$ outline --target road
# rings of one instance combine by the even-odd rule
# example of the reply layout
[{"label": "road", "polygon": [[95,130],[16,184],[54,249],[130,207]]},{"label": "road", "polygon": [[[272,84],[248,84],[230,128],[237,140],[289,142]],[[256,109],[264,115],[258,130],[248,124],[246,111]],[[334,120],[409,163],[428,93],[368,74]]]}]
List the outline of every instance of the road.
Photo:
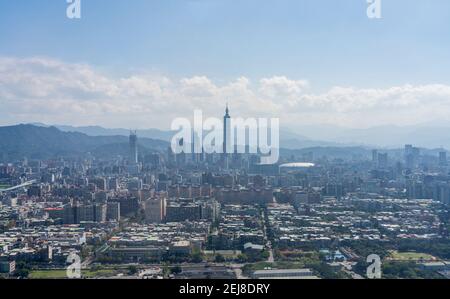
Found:
[{"label": "road", "polygon": [[268,247],[269,251],[269,257],[267,261],[269,263],[273,263],[275,262],[273,250],[271,244],[271,242],[269,241],[266,246]]},{"label": "road", "polygon": [[353,278],[351,279],[356,279],[358,280],[365,279],[364,277],[356,273],[352,270],[352,265],[349,263],[342,263],[343,267],[343,271],[348,274]]},{"label": "road", "polygon": [[232,264],[228,266],[233,270],[236,275],[236,278],[241,280],[246,279],[248,279],[248,277],[244,276],[242,270],[242,266],[243,268],[244,264]]},{"label": "road", "polygon": [[0,189],[0,193],[5,192],[13,191],[21,188],[27,187],[37,182],[35,181],[37,180],[31,180],[33,181],[29,181],[17,186],[12,187],[5,189]]},{"label": "road", "polygon": [[84,260],[81,264],[81,269],[88,269],[90,264],[92,263],[94,258],[91,256],[90,256]]},{"label": "road", "polygon": [[269,257],[267,261],[269,263],[273,263],[275,262],[273,248],[271,242],[268,238],[267,233],[266,221],[265,220],[264,213],[262,210],[260,216],[262,220],[262,228],[264,236],[264,239],[266,243],[266,247],[269,251]]}]

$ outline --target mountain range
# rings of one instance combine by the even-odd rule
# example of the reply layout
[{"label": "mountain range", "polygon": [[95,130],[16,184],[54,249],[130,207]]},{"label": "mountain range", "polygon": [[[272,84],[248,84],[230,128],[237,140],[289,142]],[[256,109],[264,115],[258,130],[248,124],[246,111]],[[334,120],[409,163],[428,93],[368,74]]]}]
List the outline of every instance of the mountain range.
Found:
[{"label": "mountain range", "polygon": [[[0,127],[0,161],[9,162],[26,157],[33,159],[42,159],[67,156],[78,157],[89,153],[96,157],[113,157],[118,155],[127,156],[129,152],[129,130],[123,129],[107,129],[100,127],[49,126],[40,124],[21,125]],[[305,154],[313,153],[314,157],[327,156],[331,158],[357,159],[362,158],[371,159],[371,147],[358,145],[336,143],[324,141],[316,141],[289,131],[282,131],[281,155],[287,157],[301,157]],[[154,152],[165,152],[170,144],[169,141],[173,133],[168,131],[153,130],[138,130],[139,140],[139,152],[143,154]],[[390,157],[402,158],[403,146],[395,148],[386,148],[381,150],[389,153]],[[437,156],[440,149],[428,149],[422,148],[422,154]],[[162,138],[147,138],[155,136]]]},{"label": "mountain range", "polygon": [[317,126],[308,126],[302,127],[299,131],[308,138],[314,138],[331,142],[336,142],[344,144],[365,145],[365,146],[381,148],[400,148],[407,144],[411,144],[418,147],[425,148],[443,148],[450,149],[450,126],[443,124],[422,124],[424,125],[404,126],[399,126],[389,125],[358,129],[327,125]]},{"label": "mountain range", "polygon": [[[339,147],[352,146],[355,144],[345,144],[337,142],[332,142],[316,140],[309,138],[286,129],[281,129],[280,134],[280,143],[283,148],[290,149],[297,149],[321,146],[327,147],[328,146]],[[131,130],[120,128],[104,128],[100,126],[79,126],[55,125],[53,126],[64,132],[76,132],[85,134],[89,136],[128,136]],[[137,134],[140,138],[149,138],[163,140],[169,143],[176,132],[153,129],[145,129],[143,130],[136,130]],[[49,127],[49,125],[38,123],[33,123],[34,126]]]},{"label": "mountain range", "polygon": [[[313,147],[351,147],[358,146],[388,149],[403,148],[405,144],[412,144],[418,147],[425,148],[445,148],[450,149],[450,126],[443,124],[423,124],[425,125],[407,126],[382,126],[360,129],[349,128],[327,125],[302,126],[298,129],[293,129],[281,128],[280,133],[280,143],[282,148],[289,149],[299,149]],[[64,132],[76,132],[83,133],[90,136],[128,136],[130,131],[122,128],[109,129],[98,126],[89,126],[79,127],[63,125],[55,125],[55,127]],[[137,130],[138,137],[157,139],[170,142],[174,132],[155,129]],[[48,127],[48,125],[42,124],[34,124],[32,125]]]},{"label": "mountain range", "polygon": [[[9,161],[26,157],[34,159],[42,159],[63,156],[73,156],[90,153],[95,156],[116,155],[128,155],[129,151],[128,142],[128,137],[119,135],[111,136],[89,136],[85,134],[77,132],[64,132],[55,127],[48,127],[29,125],[18,125],[16,126],[0,127],[0,160]],[[161,140],[146,138],[140,138],[139,142],[141,153],[166,150],[169,144]]]}]

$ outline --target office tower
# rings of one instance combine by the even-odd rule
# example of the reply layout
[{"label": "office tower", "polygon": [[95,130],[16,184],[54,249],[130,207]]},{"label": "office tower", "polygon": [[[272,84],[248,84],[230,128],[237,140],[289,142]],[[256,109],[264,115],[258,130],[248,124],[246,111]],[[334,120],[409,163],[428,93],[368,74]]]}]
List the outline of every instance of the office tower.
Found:
[{"label": "office tower", "polygon": [[169,198],[172,198],[179,197],[179,186],[176,184],[168,186],[167,190]]},{"label": "office tower", "polygon": [[196,203],[189,203],[169,202],[166,207],[166,216],[165,218],[167,222],[176,222],[193,221],[197,221],[201,219],[201,205]]},{"label": "office tower", "polygon": [[138,162],[138,138],[136,132],[136,131],[130,133],[129,141],[130,149],[130,163],[133,164],[137,164]]},{"label": "office tower", "polygon": [[41,197],[42,193],[41,186],[37,185],[33,186],[30,186],[27,191],[27,195],[30,197],[34,196],[37,197]]},{"label": "office tower", "polygon": [[108,190],[108,186],[107,183],[106,178],[100,177],[96,178],[89,179],[89,183],[92,184],[94,184],[99,190],[103,190],[104,191]]},{"label": "office tower", "polygon": [[113,198],[109,201],[111,202],[115,202],[119,203],[120,211],[120,217],[131,217],[135,216],[138,212],[140,208],[140,202],[139,198],[135,197],[119,197],[117,198]]},{"label": "office tower", "polygon": [[107,205],[105,204],[96,204],[92,206],[93,214],[93,221],[98,223],[102,223],[106,222],[107,218]]},{"label": "office tower", "polygon": [[374,149],[373,151],[372,149],[372,163],[375,164],[378,162],[378,150]]},{"label": "office tower", "polygon": [[174,154],[175,160],[175,165],[179,167],[185,165],[187,160],[186,158],[186,154],[184,150],[185,142],[184,138],[180,138],[182,139],[177,140],[177,142],[181,149],[182,147],[183,149],[183,151],[182,152],[178,154]]},{"label": "office tower", "polygon": [[413,150],[413,146],[411,145],[405,145],[405,155],[411,154]]},{"label": "office tower", "polygon": [[142,179],[136,178],[131,178],[127,183],[127,189],[130,191],[141,191],[143,188],[143,184]]},{"label": "office tower", "polygon": [[171,166],[175,165],[175,156],[172,150],[172,147],[170,146],[168,146],[167,151],[167,161],[169,166]]},{"label": "office tower", "polygon": [[183,198],[190,198],[192,197],[192,193],[191,186],[187,185],[183,185],[179,187],[179,196]]},{"label": "office tower", "polygon": [[159,154],[149,154],[144,157],[144,162],[146,166],[150,166],[153,169],[157,169],[161,167],[161,158]]},{"label": "office tower", "polygon": [[220,209],[221,207],[219,203],[214,199],[209,199],[207,202],[203,203],[201,211],[201,215],[202,219],[205,219],[214,222],[218,221],[220,218]]},{"label": "office tower", "polygon": [[382,153],[378,154],[378,167],[381,168],[387,168],[388,164],[388,155],[387,153],[381,154]]},{"label": "office tower", "polygon": [[414,161],[418,164],[420,156],[420,149],[417,147],[413,147],[413,153],[412,151]]},{"label": "office tower", "polygon": [[405,162],[408,168],[408,162],[411,162],[413,150],[413,146],[411,145],[405,145],[404,154]]},{"label": "office tower", "polygon": [[79,222],[77,215],[77,207],[76,205],[68,204],[63,207],[63,223],[66,224],[78,224]]},{"label": "office tower", "polygon": [[445,152],[440,152],[439,155],[439,165],[442,166],[447,166],[448,164],[447,157],[447,153]]},{"label": "office tower", "polygon": [[107,217],[106,215],[107,221],[116,221],[116,222],[120,221],[120,204],[117,202],[108,202],[107,205]]},{"label": "office tower", "polygon": [[[200,162],[203,150],[202,142],[201,138],[198,133],[194,131],[192,135],[191,153],[191,162],[196,163]],[[198,147],[199,150],[201,147],[202,152],[196,152]]]},{"label": "office tower", "polygon": [[111,190],[115,191],[119,189],[119,180],[116,178],[110,178],[108,181],[108,189]]},{"label": "office tower", "polygon": [[415,168],[416,162],[416,156],[418,156],[418,149],[416,149],[411,145],[405,145],[405,152],[404,150],[406,168],[408,169],[412,169]]},{"label": "office tower", "polygon": [[406,184],[406,188],[407,194],[408,199],[420,199],[424,198],[424,185],[422,182],[418,182],[413,180],[408,180]]},{"label": "office tower", "polygon": [[166,210],[166,199],[164,198],[159,198],[155,199],[151,198],[153,199],[149,199],[144,203],[145,217],[147,223],[161,223],[164,218],[165,218]]},{"label": "office tower", "polygon": [[91,205],[79,205],[77,208],[78,223],[85,222],[95,222],[95,206]]},{"label": "office tower", "polygon": [[338,198],[336,199],[341,199],[344,194],[342,184],[334,183],[329,183],[325,185],[325,194],[328,196],[332,196]]}]

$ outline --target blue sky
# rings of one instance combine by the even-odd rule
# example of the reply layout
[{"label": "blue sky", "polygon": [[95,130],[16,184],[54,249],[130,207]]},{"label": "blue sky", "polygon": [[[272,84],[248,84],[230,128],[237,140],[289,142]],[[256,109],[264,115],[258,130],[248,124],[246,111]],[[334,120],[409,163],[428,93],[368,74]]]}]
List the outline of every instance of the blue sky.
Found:
[{"label": "blue sky", "polygon": [[[440,118],[445,120],[450,113],[450,0],[382,0],[382,20],[369,20],[366,14],[367,0],[103,0],[82,0],[82,20],[71,20],[66,17],[66,0],[0,0],[0,101],[5,109],[0,114],[2,124],[32,121],[86,125],[122,126],[130,121],[136,128],[165,125],[177,115],[176,106],[184,104],[189,113],[196,108],[210,109],[210,113],[221,114],[226,101],[246,115],[265,114],[290,119],[289,126],[304,123],[322,123],[355,127],[393,124],[404,125],[428,122]],[[135,117],[149,105],[161,109],[161,117],[154,120]],[[54,104],[59,110],[45,110],[39,100]],[[216,100],[219,105],[207,105]],[[170,107],[175,114],[166,113]],[[120,106],[126,100],[127,107]]]},{"label": "blue sky", "polygon": [[348,85],[362,87],[381,87],[407,83],[447,83],[450,73],[450,2],[446,0],[409,1],[405,0],[383,0],[383,20],[369,20],[365,14],[367,5],[365,0],[158,0],[134,0],[130,1],[110,0],[82,0],[82,20],[72,21],[65,17],[66,0],[0,0],[0,55],[25,57],[32,56],[42,56],[61,59],[70,62],[83,62],[120,72],[146,69],[177,76],[206,75],[217,80],[225,80],[243,75],[253,78],[270,75],[283,75],[295,78],[307,78],[313,82],[313,88],[326,88],[333,85]]}]

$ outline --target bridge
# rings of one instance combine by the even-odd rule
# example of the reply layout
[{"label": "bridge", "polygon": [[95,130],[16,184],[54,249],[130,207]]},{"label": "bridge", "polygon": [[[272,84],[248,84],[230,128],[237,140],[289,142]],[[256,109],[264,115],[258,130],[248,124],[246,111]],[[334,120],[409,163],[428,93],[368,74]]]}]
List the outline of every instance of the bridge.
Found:
[{"label": "bridge", "polygon": [[16,190],[22,188],[27,187],[37,182],[36,180],[31,180],[33,181],[29,181],[24,183],[23,184],[12,187],[5,189],[0,189],[0,193],[8,192]]}]

